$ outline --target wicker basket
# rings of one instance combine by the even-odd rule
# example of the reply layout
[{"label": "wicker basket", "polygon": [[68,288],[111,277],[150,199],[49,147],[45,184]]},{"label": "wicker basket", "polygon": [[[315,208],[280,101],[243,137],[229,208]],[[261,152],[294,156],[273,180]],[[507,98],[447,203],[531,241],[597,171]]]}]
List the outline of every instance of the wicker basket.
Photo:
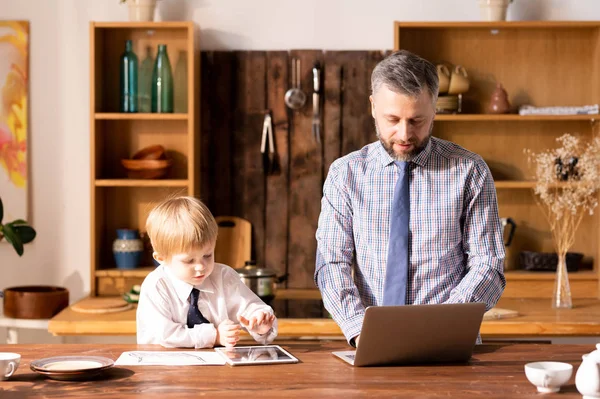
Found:
[{"label": "wicker basket", "polygon": [[[556,271],[558,261],[558,257],[556,253],[546,253],[527,251],[522,251],[520,254],[520,264],[522,269],[530,271]],[[566,254],[567,271],[572,272],[578,271],[579,267],[584,255],[581,253],[574,253],[570,252]]]}]

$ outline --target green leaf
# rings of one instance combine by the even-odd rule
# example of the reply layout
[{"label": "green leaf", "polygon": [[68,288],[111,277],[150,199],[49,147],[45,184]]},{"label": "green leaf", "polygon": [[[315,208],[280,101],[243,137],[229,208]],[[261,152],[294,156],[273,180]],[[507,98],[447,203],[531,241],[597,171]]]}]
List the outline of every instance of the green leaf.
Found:
[{"label": "green leaf", "polygon": [[36,236],[36,232],[32,227],[25,225],[19,225],[15,226],[11,224],[16,233],[19,237],[22,243],[22,244],[26,244],[34,240]]},{"label": "green leaf", "polygon": [[6,224],[5,226],[4,224],[3,232],[5,237],[8,242],[12,244],[16,251],[19,256],[22,256],[23,252],[23,245],[20,238],[19,237],[12,226],[10,224]]},{"label": "green leaf", "polygon": [[3,217],[3,206],[1,198],[0,200],[0,224],[1,224]]},{"label": "green leaf", "polygon": [[26,221],[22,219],[18,219],[8,223],[14,226],[19,225],[27,225],[27,221]]}]

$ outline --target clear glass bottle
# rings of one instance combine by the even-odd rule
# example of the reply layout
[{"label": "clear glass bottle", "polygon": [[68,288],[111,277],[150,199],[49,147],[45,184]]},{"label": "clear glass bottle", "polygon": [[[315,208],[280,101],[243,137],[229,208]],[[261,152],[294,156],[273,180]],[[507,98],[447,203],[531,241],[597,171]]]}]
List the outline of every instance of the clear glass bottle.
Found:
[{"label": "clear glass bottle", "polygon": [[187,52],[183,50],[179,52],[179,58],[175,68],[174,79],[174,113],[187,113],[188,98],[187,77],[188,70],[187,65]]},{"label": "clear glass bottle", "polygon": [[166,45],[162,44],[158,46],[158,52],[153,70],[152,81],[152,112],[165,113],[172,113],[174,108],[173,87],[173,76]]},{"label": "clear glass bottle", "polygon": [[146,55],[141,64],[139,69],[138,90],[138,95],[139,99],[138,104],[138,111],[144,113],[151,113],[152,85],[152,78],[154,63],[154,59],[152,55],[152,50],[151,46],[146,46]]},{"label": "clear glass bottle", "polygon": [[125,51],[121,56],[120,63],[120,111],[123,112],[133,113],[138,111],[137,100],[138,102],[138,59],[136,55],[133,51],[133,45],[131,40],[127,40]]}]

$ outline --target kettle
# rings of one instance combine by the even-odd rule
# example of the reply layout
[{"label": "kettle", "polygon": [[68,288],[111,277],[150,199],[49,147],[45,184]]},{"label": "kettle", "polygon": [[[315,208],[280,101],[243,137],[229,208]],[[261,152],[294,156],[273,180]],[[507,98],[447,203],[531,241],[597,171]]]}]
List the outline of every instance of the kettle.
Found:
[{"label": "kettle", "polygon": [[589,353],[582,356],[583,360],[577,371],[575,381],[578,391],[586,398],[600,398],[600,344],[596,344],[597,349]]},{"label": "kettle", "polygon": [[511,243],[513,239],[516,227],[516,224],[513,219],[509,217],[510,218],[500,218],[501,224],[504,232],[505,229],[507,225],[511,225],[508,237],[505,243],[504,243],[507,248]]}]

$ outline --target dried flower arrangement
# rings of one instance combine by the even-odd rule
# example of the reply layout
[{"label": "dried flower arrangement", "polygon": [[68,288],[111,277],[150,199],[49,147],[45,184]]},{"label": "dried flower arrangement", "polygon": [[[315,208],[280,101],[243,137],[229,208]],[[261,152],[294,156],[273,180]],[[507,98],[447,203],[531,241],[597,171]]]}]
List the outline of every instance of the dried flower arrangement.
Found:
[{"label": "dried flower arrangement", "polygon": [[580,138],[567,133],[556,139],[562,145],[558,148],[535,153],[528,149],[525,150],[530,165],[534,165],[536,184],[534,188],[534,196],[550,226],[554,244],[559,260],[553,302],[553,308],[572,308],[572,303],[566,267],[566,254],[574,243],[576,232],[585,214],[592,215],[598,204],[598,198],[596,193],[600,188],[600,137],[595,137],[584,146]]}]

